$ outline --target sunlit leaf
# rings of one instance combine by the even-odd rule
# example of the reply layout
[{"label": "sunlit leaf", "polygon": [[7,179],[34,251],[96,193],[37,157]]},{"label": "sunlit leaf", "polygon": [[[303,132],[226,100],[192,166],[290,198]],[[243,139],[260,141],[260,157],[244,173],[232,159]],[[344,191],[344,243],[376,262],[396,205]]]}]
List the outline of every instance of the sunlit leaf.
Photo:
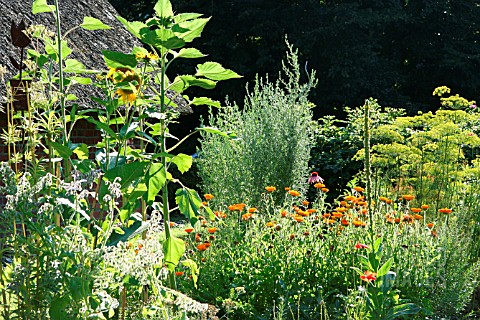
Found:
[{"label": "sunlit leaf", "polygon": [[101,21],[98,19],[92,17],[86,16],[85,16],[83,20],[83,23],[79,26],[83,28],[83,29],[90,30],[102,30],[111,29],[111,27],[105,24]]},{"label": "sunlit leaf", "polygon": [[232,70],[226,69],[216,62],[205,62],[207,63],[197,65],[197,71],[196,76],[203,76],[209,79],[218,81],[230,79],[235,78],[241,78],[241,76],[236,73]]},{"label": "sunlit leaf", "polygon": [[175,236],[171,236],[165,240],[163,244],[165,264],[166,264],[168,269],[172,272],[174,271],[185,251],[185,243],[182,239],[174,237]]}]

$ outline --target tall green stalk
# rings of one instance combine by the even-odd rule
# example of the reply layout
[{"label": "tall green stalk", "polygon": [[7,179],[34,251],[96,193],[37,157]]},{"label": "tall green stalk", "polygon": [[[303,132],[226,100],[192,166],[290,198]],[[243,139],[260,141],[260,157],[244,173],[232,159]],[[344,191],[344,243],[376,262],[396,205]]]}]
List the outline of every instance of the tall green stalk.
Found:
[{"label": "tall green stalk", "polygon": [[369,221],[370,225],[369,227],[372,245],[372,247],[375,241],[374,232],[374,222],[373,213],[371,207],[372,198],[371,196],[372,192],[371,169],[371,162],[370,153],[371,149],[370,142],[370,104],[373,102],[370,100],[366,100],[364,106],[364,153],[365,151],[364,160],[364,166],[366,182],[365,194],[367,205],[367,213],[369,217]]}]

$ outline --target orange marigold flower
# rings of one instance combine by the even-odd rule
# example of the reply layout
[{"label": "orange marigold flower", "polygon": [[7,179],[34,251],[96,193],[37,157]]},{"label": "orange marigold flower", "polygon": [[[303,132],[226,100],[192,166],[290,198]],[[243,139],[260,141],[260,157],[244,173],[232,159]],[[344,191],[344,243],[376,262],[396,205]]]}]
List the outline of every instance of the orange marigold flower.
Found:
[{"label": "orange marigold flower", "polygon": [[210,242],[206,241],[203,243],[207,248],[210,247],[211,243],[210,245]]},{"label": "orange marigold flower", "polygon": [[398,224],[399,222],[400,224],[401,220],[400,218],[396,218],[395,217],[394,222]]},{"label": "orange marigold flower", "polygon": [[209,201],[215,197],[211,194],[205,194],[204,197],[207,201]]},{"label": "orange marigold flower", "polygon": [[345,207],[337,207],[335,210],[339,212],[343,212],[342,213],[347,211],[348,209]]},{"label": "orange marigold flower", "polygon": [[344,219],[343,220],[342,218],[341,223],[343,226],[348,226],[349,224],[348,220]]},{"label": "orange marigold flower", "polygon": [[426,210],[429,208],[429,205],[423,205],[422,204],[421,209]]},{"label": "orange marigold flower", "polygon": [[217,212],[214,212],[215,216],[219,218],[226,218],[227,215],[223,212],[219,211],[215,211]]},{"label": "orange marigold flower", "polygon": [[317,209],[315,209],[311,208],[313,209],[309,209],[306,211],[310,214],[317,212]]},{"label": "orange marigold flower", "polygon": [[309,231],[305,231],[304,234],[306,236],[308,236],[310,234]]},{"label": "orange marigold flower", "polygon": [[306,200],[305,200],[301,202],[303,203],[302,204],[306,206],[308,206],[310,202]]},{"label": "orange marigold flower", "polygon": [[387,222],[393,224],[394,223],[394,219],[392,218],[387,217],[386,220]]},{"label": "orange marigold flower", "polygon": [[439,210],[440,213],[450,214],[453,210],[448,208],[442,208],[440,209]]},{"label": "orange marigold flower", "polygon": [[175,222],[169,222],[169,226],[172,227],[176,226],[175,225]]},{"label": "orange marigold flower", "polygon": [[407,195],[403,195],[402,198],[407,201],[410,201],[414,199],[415,197],[414,195],[408,194]]},{"label": "orange marigold flower", "polygon": [[438,235],[438,234],[435,230],[431,230],[431,234],[433,237],[437,237]]},{"label": "orange marigold flower", "polygon": [[216,227],[212,227],[207,229],[209,233],[213,234],[214,233],[218,230]]},{"label": "orange marigold flower", "polygon": [[302,216],[298,215],[297,214],[294,218],[295,221],[299,223],[303,222],[304,220],[304,218]]},{"label": "orange marigold flower", "polygon": [[353,202],[354,201],[357,199],[356,197],[351,195],[346,195],[348,196],[344,196],[344,200],[347,201]]},{"label": "orange marigold flower", "polygon": [[431,229],[433,228],[435,224],[433,223],[429,223],[428,222],[427,227]]},{"label": "orange marigold flower", "polygon": [[419,214],[414,214],[414,218],[417,220],[423,219],[423,216]]},{"label": "orange marigold flower", "polygon": [[321,216],[326,219],[331,217],[331,213],[325,213]]},{"label": "orange marigold flower", "polygon": [[237,203],[239,204],[235,204],[228,206],[228,209],[231,211],[243,211],[244,207],[245,209],[246,204],[242,203]]},{"label": "orange marigold flower", "polygon": [[175,275],[177,276],[181,276],[185,273],[182,271],[178,271],[174,273],[176,274]]},{"label": "orange marigold flower", "polygon": [[284,190],[288,192],[291,188],[289,187],[285,187]]},{"label": "orange marigold flower", "polygon": [[353,220],[353,222],[352,222],[355,227],[359,227],[363,225],[362,224],[363,222],[359,220]]},{"label": "orange marigold flower", "polygon": [[290,234],[289,238],[291,239],[289,240],[293,240],[295,237],[295,235],[294,234]]},{"label": "orange marigold flower", "polygon": [[296,197],[300,196],[300,193],[299,192],[294,190],[291,190],[288,192],[291,196]]},{"label": "orange marigold flower", "polygon": [[183,230],[187,233],[190,233],[194,231],[194,229],[192,228],[187,228]]},{"label": "orange marigold flower", "polygon": [[386,200],[390,200],[386,197],[380,196],[379,199],[379,201],[386,202],[388,201]]},{"label": "orange marigold flower", "polygon": [[393,200],[391,199],[387,199],[386,202],[388,204],[392,204],[393,202]]},{"label": "orange marigold flower", "polygon": [[343,213],[339,212],[333,212],[332,215],[333,218],[341,218],[343,217]]},{"label": "orange marigold flower", "polygon": [[347,205],[349,204],[345,201],[340,201],[339,205],[345,207],[349,206]]},{"label": "orange marigold flower", "polygon": [[421,212],[422,209],[420,208],[412,208],[410,209],[413,213],[417,213]]},{"label": "orange marigold flower", "polygon": [[325,188],[321,188],[321,191],[325,193],[328,193],[329,191],[329,189],[324,187]]},{"label": "orange marigold flower", "polygon": [[368,270],[363,273],[365,274],[360,276],[361,280],[371,283],[370,282],[377,280],[376,279],[377,274]]},{"label": "orange marigold flower", "polygon": [[286,217],[288,214],[289,213],[285,210],[284,210],[282,211],[281,212],[281,217]]},{"label": "orange marigold flower", "polygon": [[358,192],[364,192],[364,188],[357,186],[356,185],[353,189]]},{"label": "orange marigold flower", "polygon": [[268,186],[264,189],[266,189],[266,191],[270,193],[276,191],[276,187],[274,186]]},{"label": "orange marigold flower", "polygon": [[201,242],[201,234],[197,233],[195,236],[195,241],[197,242]]},{"label": "orange marigold flower", "polygon": [[315,188],[320,189],[325,187],[325,185],[324,184],[319,182],[320,183],[315,183],[314,186]]},{"label": "orange marigold flower", "polygon": [[206,207],[208,204],[206,201],[202,201],[201,205],[202,203],[202,206]]},{"label": "orange marigold flower", "polygon": [[275,221],[271,221],[266,223],[266,227],[271,227],[275,226],[276,222]]},{"label": "orange marigold flower", "polygon": [[208,247],[207,247],[205,243],[202,243],[196,246],[196,247],[199,251],[203,251],[207,250]]},{"label": "orange marigold flower", "polygon": [[253,213],[257,212],[257,208],[253,207],[250,207],[248,210],[249,213]]},{"label": "orange marigold flower", "polygon": [[253,214],[251,213],[247,213],[242,215],[242,220],[245,221],[246,221],[252,218],[253,216]]}]

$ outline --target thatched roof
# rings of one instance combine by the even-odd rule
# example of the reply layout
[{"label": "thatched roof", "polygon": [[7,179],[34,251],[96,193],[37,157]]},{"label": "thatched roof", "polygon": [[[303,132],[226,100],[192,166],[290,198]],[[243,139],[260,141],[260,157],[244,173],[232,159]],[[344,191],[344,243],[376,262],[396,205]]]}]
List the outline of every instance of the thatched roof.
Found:
[{"label": "thatched roof", "polygon": [[[69,57],[79,60],[89,69],[106,70],[102,54],[102,50],[120,51],[126,53],[134,46],[141,46],[140,41],[131,35],[115,17],[118,14],[112,5],[106,0],[59,0],[62,31],[64,33],[72,28],[81,24],[84,16],[91,16],[114,28],[109,30],[103,30],[89,31],[79,28],[67,35],[68,43],[73,52]],[[32,14],[31,9],[32,0],[28,1],[8,0],[0,0],[0,65],[6,66],[8,70],[7,79],[18,73],[9,60],[9,54],[19,60],[19,49],[13,46],[10,40],[10,28],[13,20],[17,25],[23,18],[27,25],[38,24],[44,25],[52,31],[56,29],[53,15],[49,13]],[[79,98],[79,104],[85,107],[92,107],[94,103],[88,98],[92,95],[96,95],[90,85],[89,88],[81,87],[74,92]],[[182,98],[175,99],[181,113],[192,113],[191,109],[186,105],[186,101]],[[0,82],[0,93],[4,93],[5,88],[4,84]]]}]

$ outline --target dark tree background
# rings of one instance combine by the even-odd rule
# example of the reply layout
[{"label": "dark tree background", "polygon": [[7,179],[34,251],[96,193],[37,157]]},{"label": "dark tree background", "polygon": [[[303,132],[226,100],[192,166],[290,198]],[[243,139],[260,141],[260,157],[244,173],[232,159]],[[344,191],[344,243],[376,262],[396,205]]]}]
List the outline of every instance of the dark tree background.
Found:
[{"label": "dark tree background", "polygon": [[[284,36],[299,50],[301,60],[308,70],[315,69],[319,80],[318,87],[312,92],[311,100],[317,105],[315,116],[330,114],[340,115],[343,106],[359,106],[368,97],[378,98],[381,105],[405,108],[411,113],[421,110],[434,109],[438,106],[438,98],[432,96],[433,88],[445,84],[455,92],[470,99],[479,100],[480,84],[480,2],[471,0],[442,0],[438,1],[416,0],[380,0],[344,1],[319,0],[171,0],[176,12],[196,12],[212,17],[203,34],[193,45],[217,61],[243,75],[243,79],[221,83],[215,91],[205,93],[222,102],[227,95],[241,105],[245,91],[245,84],[252,81],[258,73],[261,77],[268,73],[271,79],[275,78],[281,68],[281,62],[286,51]],[[156,0],[109,0],[123,16],[131,20],[143,20],[151,15]],[[188,72],[193,65],[183,66]]]}]

